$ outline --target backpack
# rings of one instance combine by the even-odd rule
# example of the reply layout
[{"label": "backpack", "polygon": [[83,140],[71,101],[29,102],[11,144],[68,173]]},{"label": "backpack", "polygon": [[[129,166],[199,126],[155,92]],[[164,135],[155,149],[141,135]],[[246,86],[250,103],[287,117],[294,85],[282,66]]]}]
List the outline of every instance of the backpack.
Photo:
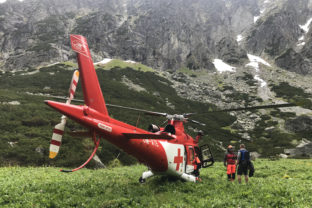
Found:
[{"label": "backpack", "polygon": [[250,155],[248,151],[246,150],[241,150],[239,151],[241,155],[240,154],[240,159],[239,163],[243,165],[247,165],[250,160]]}]

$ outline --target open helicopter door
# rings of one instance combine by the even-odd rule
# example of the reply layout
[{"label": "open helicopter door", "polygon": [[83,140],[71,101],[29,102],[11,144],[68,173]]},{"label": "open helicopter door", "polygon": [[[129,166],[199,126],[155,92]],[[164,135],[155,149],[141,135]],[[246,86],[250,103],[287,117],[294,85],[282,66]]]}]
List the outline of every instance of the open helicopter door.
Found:
[{"label": "open helicopter door", "polygon": [[202,164],[202,167],[205,168],[206,168],[213,165],[214,161],[214,159],[209,145],[207,144],[203,144],[205,145],[200,146],[200,153],[199,157]]},{"label": "open helicopter door", "polygon": [[194,147],[190,145],[186,145],[185,148],[186,146],[186,153],[187,155],[186,160],[185,173],[190,174],[194,172],[195,156],[195,152]]}]

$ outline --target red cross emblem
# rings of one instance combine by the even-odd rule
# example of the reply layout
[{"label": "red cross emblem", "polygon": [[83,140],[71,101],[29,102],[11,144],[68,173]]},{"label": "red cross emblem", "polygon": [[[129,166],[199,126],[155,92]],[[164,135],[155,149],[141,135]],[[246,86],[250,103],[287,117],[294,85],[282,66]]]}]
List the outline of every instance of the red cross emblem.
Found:
[{"label": "red cross emblem", "polygon": [[180,163],[183,163],[183,157],[179,154],[181,154],[181,150],[179,147],[178,151],[178,155],[174,157],[174,163],[177,163],[176,170],[178,171],[180,168]]}]

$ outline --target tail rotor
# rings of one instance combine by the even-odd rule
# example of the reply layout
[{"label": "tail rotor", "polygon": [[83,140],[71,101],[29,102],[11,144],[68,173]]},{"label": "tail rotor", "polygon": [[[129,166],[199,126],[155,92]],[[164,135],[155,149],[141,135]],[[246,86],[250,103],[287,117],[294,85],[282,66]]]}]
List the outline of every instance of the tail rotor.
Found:
[{"label": "tail rotor", "polygon": [[[50,145],[49,158],[53,159],[54,158],[56,157],[59,151],[61,144],[62,140],[62,136],[63,136],[67,118],[65,115],[62,115],[61,120],[61,122],[54,127],[53,133]],[[69,90],[69,97],[65,103],[69,105],[74,97],[74,96],[77,86],[79,79],[79,70],[75,70],[72,78]]]}]

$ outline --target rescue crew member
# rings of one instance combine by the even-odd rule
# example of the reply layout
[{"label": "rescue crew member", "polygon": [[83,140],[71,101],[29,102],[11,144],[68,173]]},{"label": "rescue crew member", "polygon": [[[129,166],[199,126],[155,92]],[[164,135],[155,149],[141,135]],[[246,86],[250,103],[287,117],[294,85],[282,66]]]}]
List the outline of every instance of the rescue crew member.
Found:
[{"label": "rescue crew member", "polygon": [[227,167],[227,171],[228,181],[233,181],[235,180],[236,164],[237,156],[234,152],[233,146],[231,145],[229,145],[227,149],[227,152],[224,158],[224,166]]},{"label": "rescue crew member", "polygon": [[195,161],[194,170],[193,172],[196,178],[196,181],[200,182],[202,181],[200,177],[200,174],[201,162],[197,155],[195,155]]},{"label": "rescue crew member", "polygon": [[198,176],[199,178],[200,172],[199,173],[201,166],[201,162],[197,155],[195,155],[195,159],[194,162],[195,160],[194,167],[194,174],[197,178]]},{"label": "rescue crew member", "polygon": [[237,161],[238,167],[237,173],[238,177],[238,182],[241,183],[241,175],[244,174],[246,185],[248,182],[248,168],[250,161],[250,156],[249,152],[245,149],[245,145],[243,144],[241,144],[240,147],[240,149],[238,153],[238,157]]}]

